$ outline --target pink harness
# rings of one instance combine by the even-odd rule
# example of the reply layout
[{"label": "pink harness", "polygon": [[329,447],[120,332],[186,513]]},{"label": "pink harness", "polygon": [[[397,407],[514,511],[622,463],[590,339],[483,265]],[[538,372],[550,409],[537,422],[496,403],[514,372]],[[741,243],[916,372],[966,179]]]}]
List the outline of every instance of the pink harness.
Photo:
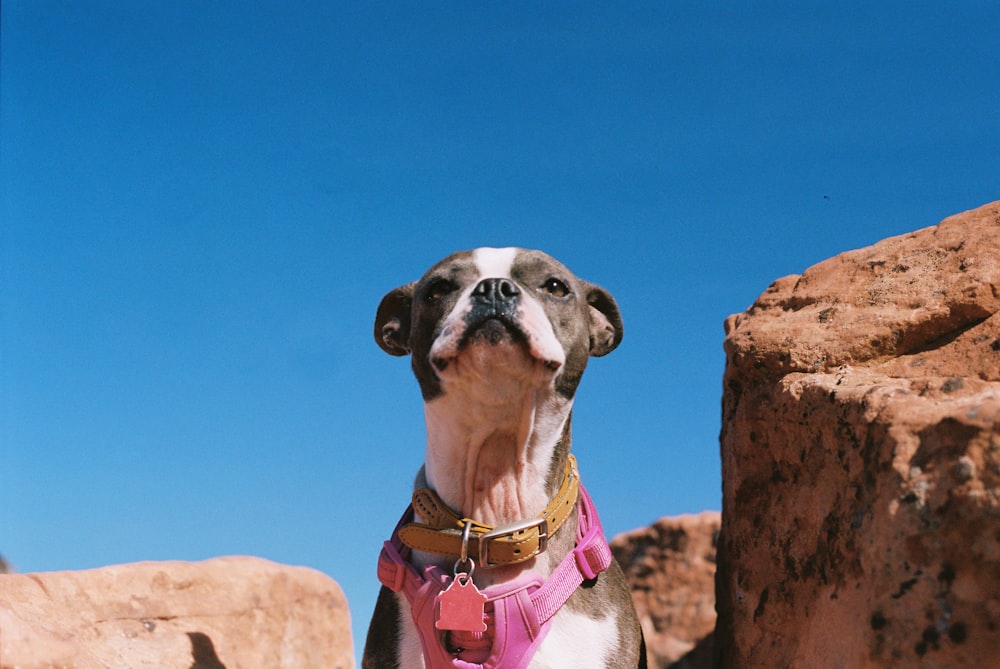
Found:
[{"label": "pink harness", "polygon": [[584,581],[594,579],[611,564],[612,555],[592,500],[581,485],[579,492],[577,542],[575,548],[565,556],[546,581],[530,573],[523,574],[513,581],[489,587],[482,591],[487,599],[485,612],[486,632],[443,632],[434,627],[438,614],[436,603],[438,595],[452,583],[453,575],[436,566],[429,566],[420,573],[403,557],[410,552],[398,538],[398,529],[413,519],[412,507],[408,508],[389,541],[385,542],[378,563],[378,577],[381,583],[396,593],[402,592],[410,604],[414,622],[418,631],[428,669],[524,669],[550,629],[552,617]]}]

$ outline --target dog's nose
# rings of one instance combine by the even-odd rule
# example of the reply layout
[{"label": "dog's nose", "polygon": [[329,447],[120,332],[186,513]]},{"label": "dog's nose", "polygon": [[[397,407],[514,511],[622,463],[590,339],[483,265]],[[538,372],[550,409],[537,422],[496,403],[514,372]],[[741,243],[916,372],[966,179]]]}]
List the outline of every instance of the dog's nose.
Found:
[{"label": "dog's nose", "polygon": [[488,302],[499,302],[512,301],[520,295],[521,291],[513,281],[505,278],[488,278],[480,281],[471,294],[473,298]]}]

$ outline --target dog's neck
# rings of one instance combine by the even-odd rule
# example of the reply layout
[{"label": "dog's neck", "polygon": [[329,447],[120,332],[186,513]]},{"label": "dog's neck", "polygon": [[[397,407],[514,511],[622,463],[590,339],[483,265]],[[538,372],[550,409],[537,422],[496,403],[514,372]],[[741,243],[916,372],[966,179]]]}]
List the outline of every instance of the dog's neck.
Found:
[{"label": "dog's neck", "polygon": [[506,387],[492,385],[488,393],[450,392],[424,405],[427,430],[427,451],[422,475],[425,485],[435,490],[445,503],[459,514],[485,524],[499,526],[538,516],[548,503],[569,451],[571,401],[556,395],[548,382],[542,386],[520,387],[515,393],[516,383]]}]

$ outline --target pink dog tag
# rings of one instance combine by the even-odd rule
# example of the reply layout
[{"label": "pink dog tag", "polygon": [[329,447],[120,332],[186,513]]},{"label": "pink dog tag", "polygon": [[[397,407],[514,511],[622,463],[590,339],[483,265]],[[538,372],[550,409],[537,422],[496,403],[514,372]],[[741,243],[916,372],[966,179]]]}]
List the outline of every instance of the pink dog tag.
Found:
[{"label": "pink dog tag", "polygon": [[484,632],[488,629],[484,619],[485,604],[488,598],[480,592],[467,574],[459,573],[449,587],[438,595],[437,601],[439,608],[435,627],[440,630],[471,632]]}]

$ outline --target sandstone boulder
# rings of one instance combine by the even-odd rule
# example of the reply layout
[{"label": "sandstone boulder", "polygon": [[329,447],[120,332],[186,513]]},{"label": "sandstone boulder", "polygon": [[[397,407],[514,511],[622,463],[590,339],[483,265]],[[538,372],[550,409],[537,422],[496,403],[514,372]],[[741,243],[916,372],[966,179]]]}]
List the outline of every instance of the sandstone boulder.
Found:
[{"label": "sandstone boulder", "polygon": [[713,633],[716,620],[714,585],[716,566],[716,545],[720,524],[720,513],[704,512],[700,514],[661,519],[651,526],[617,536],[611,541],[612,552],[626,573],[644,633],[650,667],[660,669],[712,669]]},{"label": "sandstone boulder", "polygon": [[283,566],[256,558],[232,557],[197,563],[175,562],[137,563],[84,571],[0,575],[0,666],[4,669],[252,669],[345,669],[354,666],[347,602],[336,582],[312,569]]},{"label": "sandstone boulder", "polygon": [[938,225],[834,257],[798,275],[777,280],[745,313],[727,319],[722,432],[723,518],[719,552],[717,639],[725,668],[786,667],[993,667],[1000,659],[1000,201],[947,219]]}]

